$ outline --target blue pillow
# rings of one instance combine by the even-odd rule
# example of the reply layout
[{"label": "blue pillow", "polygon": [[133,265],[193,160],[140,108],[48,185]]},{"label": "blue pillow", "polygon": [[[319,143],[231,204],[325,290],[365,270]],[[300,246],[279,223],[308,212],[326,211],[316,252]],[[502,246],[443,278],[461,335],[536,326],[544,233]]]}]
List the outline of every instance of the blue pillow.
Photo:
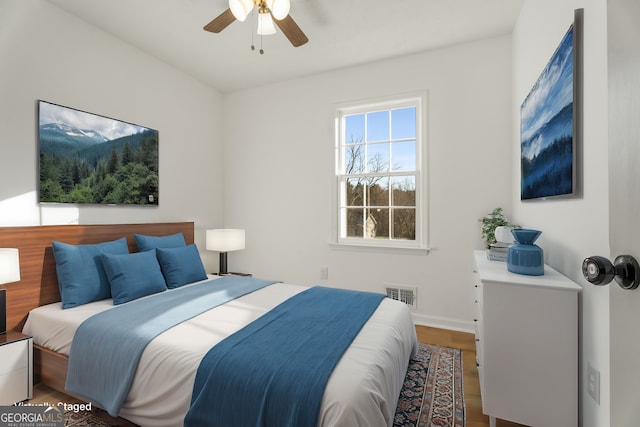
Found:
[{"label": "blue pillow", "polygon": [[126,237],[118,240],[96,244],[74,245],[53,241],[52,246],[56,264],[56,269],[63,309],[75,307],[91,302],[109,298],[111,294],[110,286],[99,256],[104,253],[115,254],[128,254],[128,249]]},{"label": "blue pillow", "polygon": [[184,247],[174,248],[159,248],[155,250],[168,288],[176,288],[186,284],[206,279],[207,277],[205,269],[203,265],[196,245],[192,244]]},{"label": "blue pillow", "polygon": [[136,234],[134,234],[134,238],[139,251],[141,252],[157,248],[165,248],[184,247],[186,245],[183,233],[180,232],[175,234],[163,236],[151,236]]},{"label": "blue pillow", "polygon": [[145,296],[164,291],[167,289],[158,261],[156,257],[155,250],[122,255],[104,254],[101,255],[102,262],[111,287],[111,293],[113,297],[113,304],[118,305]]}]

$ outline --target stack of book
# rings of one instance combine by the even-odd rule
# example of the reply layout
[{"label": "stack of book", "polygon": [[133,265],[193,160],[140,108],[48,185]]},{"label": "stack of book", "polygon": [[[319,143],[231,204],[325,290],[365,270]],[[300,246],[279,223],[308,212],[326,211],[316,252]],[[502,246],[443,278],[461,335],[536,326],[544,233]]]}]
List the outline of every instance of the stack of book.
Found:
[{"label": "stack of book", "polygon": [[487,251],[487,256],[489,260],[507,261],[508,249],[512,243],[506,243],[498,242],[490,245],[489,249]]}]

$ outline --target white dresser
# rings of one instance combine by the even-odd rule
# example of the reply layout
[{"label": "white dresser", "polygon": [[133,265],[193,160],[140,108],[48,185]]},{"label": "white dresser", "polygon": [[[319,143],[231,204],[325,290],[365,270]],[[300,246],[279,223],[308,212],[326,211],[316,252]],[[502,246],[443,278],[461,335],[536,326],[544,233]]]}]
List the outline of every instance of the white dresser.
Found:
[{"label": "white dresser", "polygon": [[493,427],[497,418],[537,427],[576,427],[578,423],[578,294],[582,288],[576,283],[546,265],[544,276],[528,276],[508,272],[506,262],[488,260],[484,251],[475,251],[476,348],[481,390],[483,413],[489,416]]},{"label": "white dresser", "polygon": [[0,334],[0,405],[9,405],[32,398],[33,373],[32,368],[33,361],[32,338],[16,332],[10,331],[4,334]]}]

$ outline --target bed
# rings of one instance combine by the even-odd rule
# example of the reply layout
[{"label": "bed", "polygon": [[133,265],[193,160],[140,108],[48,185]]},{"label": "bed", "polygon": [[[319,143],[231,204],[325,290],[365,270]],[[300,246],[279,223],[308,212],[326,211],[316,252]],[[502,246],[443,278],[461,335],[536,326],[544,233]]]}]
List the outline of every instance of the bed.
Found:
[{"label": "bed", "polygon": [[[55,389],[64,391],[68,360],[74,335],[81,322],[93,315],[113,308],[113,300],[106,299],[81,305],[70,310],[61,309],[51,242],[55,240],[76,244],[97,243],[125,236],[130,252],[138,251],[133,238],[135,233],[162,236],[182,232],[188,244],[193,242],[193,223],[163,223],[159,224],[145,224],[0,228],[0,246],[18,247],[20,251],[23,281],[8,289],[8,328],[21,330],[35,338],[35,377]],[[119,415],[141,426],[181,426],[189,408],[194,380],[200,362],[209,349],[263,315],[284,301],[304,292],[307,287],[281,283],[274,283],[204,312],[167,330],[152,340],[142,354],[138,368]],[[409,359],[417,347],[415,332],[408,308],[395,300],[383,299],[348,348],[332,372],[323,395],[318,420],[319,426],[388,426],[392,424],[395,407]],[[205,279],[215,281],[212,276]]]}]

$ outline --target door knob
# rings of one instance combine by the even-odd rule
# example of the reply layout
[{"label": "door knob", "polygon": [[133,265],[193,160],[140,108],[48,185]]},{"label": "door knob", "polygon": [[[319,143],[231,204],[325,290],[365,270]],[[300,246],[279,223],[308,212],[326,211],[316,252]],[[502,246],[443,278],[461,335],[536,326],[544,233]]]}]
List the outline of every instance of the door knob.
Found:
[{"label": "door knob", "polygon": [[607,258],[599,256],[594,256],[586,258],[582,264],[582,272],[585,278],[591,283],[597,285],[606,285],[615,279],[621,288],[629,290],[636,289],[640,284],[640,266],[634,257],[630,255],[621,255],[616,257],[613,264]]}]

